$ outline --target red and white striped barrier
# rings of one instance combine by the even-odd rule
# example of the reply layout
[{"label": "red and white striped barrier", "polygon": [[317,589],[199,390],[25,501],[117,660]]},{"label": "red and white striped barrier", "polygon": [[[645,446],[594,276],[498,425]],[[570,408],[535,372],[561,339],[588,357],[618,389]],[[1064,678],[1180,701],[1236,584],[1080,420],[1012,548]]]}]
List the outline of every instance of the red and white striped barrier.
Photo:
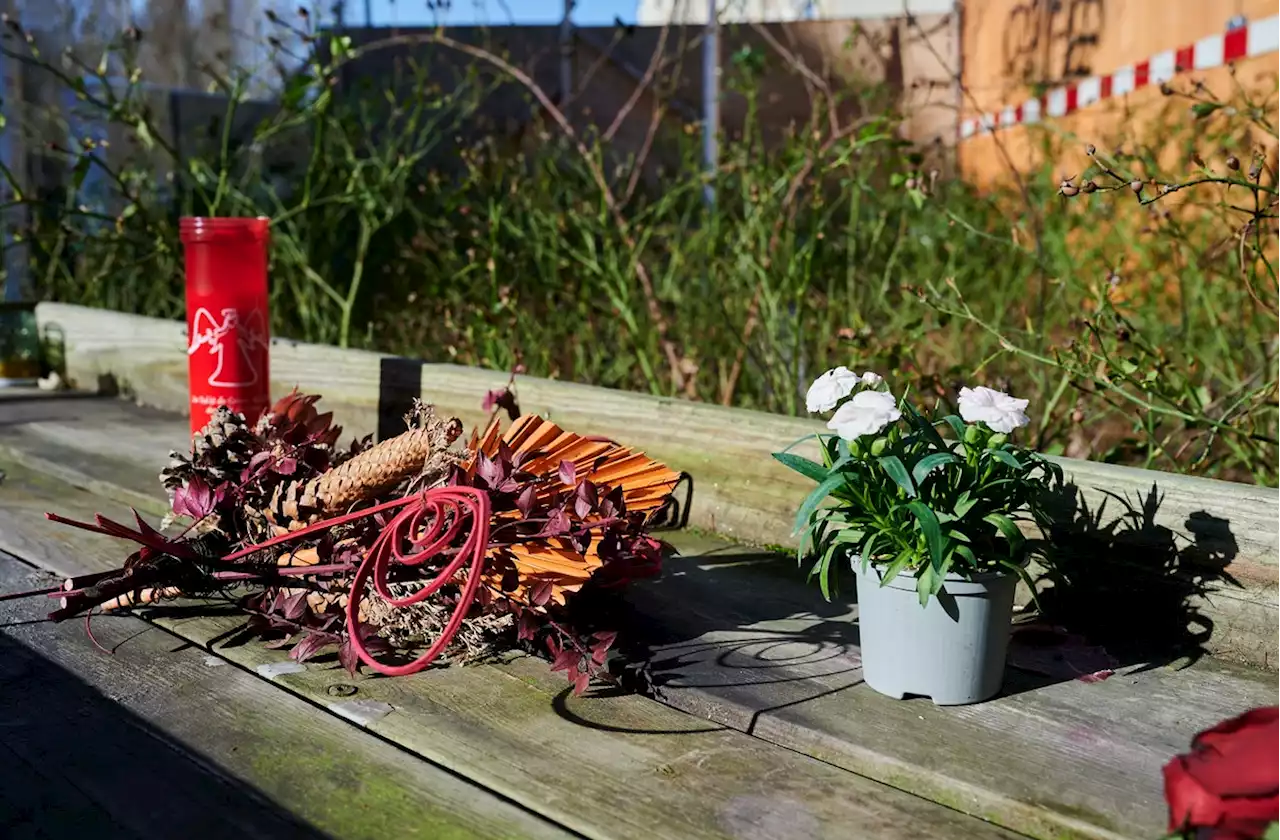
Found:
[{"label": "red and white striped barrier", "polygon": [[1142,62],[1121,68],[1108,75],[1087,77],[1073,84],[1054,89],[1043,96],[1029,99],[1023,103],[961,121],[957,132],[961,139],[1015,125],[1036,123],[1047,117],[1061,117],[1103,100],[1124,95],[1148,85],[1157,85],[1170,80],[1179,72],[1212,69],[1240,59],[1268,54],[1280,50],[1280,16],[1272,16],[1220,34],[1211,35],[1183,48],[1161,52]]}]

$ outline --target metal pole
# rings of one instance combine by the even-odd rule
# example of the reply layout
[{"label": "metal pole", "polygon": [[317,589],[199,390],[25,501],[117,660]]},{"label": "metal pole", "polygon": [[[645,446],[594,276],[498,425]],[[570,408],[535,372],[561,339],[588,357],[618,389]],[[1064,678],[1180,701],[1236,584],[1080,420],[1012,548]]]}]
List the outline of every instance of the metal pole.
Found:
[{"label": "metal pole", "polygon": [[718,144],[720,80],[719,55],[719,26],[716,0],[708,0],[708,18],[703,49],[703,106],[704,110],[703,143],[704,170],[708,180],[704,187],[704,200],[709,210],[714,206],[715,200],[714,176],[718,169]]},{"label": "metal pole", "polygon": [[571,16],[575,5],[574,0],[564,0],[562,18],[560,28],[560,63],[559,67],[560,83],[560,102],[562,106],[568,102],[572,94],[573,76],[573,30]]},{"label": "metal pole", "polygon": [[372,28],[372,0],[364,0],[364,6],[365,28]]}]

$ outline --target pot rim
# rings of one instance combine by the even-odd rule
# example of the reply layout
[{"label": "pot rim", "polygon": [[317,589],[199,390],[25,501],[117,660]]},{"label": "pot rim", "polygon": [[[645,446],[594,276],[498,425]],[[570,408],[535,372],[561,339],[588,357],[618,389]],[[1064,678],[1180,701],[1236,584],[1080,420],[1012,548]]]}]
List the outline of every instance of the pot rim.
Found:
[{"label": "pot rim", "polygon": [[[1004,577],[1017,576],[1015,572],[1003,567],[992,569],[971,574],[961,572],[949,571],[943,578],[944,582],[982,582]],[[888,563],[878,563],[873,560],[868,566],[867,574],[873,574],[879,579],[883,579],[882,570]],[[915,581],[918,577],[917,570],[909,569],[904,569],[897,574],[895,579],[901,578]],[[857,554],[851,554],[851,563],[855,574],[863,574],[861,556]],[[1019,564],[1021,568],[1026,569],[1030,562],[1030,558],[1026,557]]]}]

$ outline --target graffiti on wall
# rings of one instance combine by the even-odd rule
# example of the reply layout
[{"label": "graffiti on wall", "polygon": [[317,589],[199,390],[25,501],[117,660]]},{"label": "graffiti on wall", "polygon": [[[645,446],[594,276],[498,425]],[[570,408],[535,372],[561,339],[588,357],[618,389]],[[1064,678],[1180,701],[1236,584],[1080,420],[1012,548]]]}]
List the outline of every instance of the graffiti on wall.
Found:
[{"label": "graffiti on wall", "polygon": [[1100,40],[1105,20],[1105,0],[1021,0],[1012,10],[1005,24],[1003,61],[1006,77],[1031,85],[1053,85],[1092,74],[1095,54]]}]

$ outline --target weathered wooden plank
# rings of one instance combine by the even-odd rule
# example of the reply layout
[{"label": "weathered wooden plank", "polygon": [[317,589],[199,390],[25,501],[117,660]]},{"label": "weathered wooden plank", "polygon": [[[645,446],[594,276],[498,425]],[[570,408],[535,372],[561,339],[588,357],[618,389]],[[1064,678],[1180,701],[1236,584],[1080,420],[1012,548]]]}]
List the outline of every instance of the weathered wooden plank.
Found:
[{"label": "weathered wooden plank", "polygon": [[[517,385],[523,409],[545,414],[579,432],[615,436],[692,475],[695,489],[689,522],[740,541],[793,545],[790,529],[795,506],[807,491],[805,481],[774,462],[769,454],[823,427],[819,422],[520,376]],[[1120,515],[1119,506],[1104,491],[1139,498],[1156,487],[1163,500],[1153,523],[1229,553],[1231,571],[1240,579],[1274,587],[1280,562],[1280,533],[1276,519],[1280,490],[1067,459],[1059,459],[1092,510],[1106,503],[1105,522]],[[395,359],[374,353],[275,341],[271,355],[273,390],[280,394],[295,386],[322,395],[351,431],[366,433],[377,428],[380,396],[384,404],[407,385],[420,388],[423,397],[470,423],[478,421],[484,393],[507,382],[505,373]],[[187,410],[184,324],[59,304],[42,304],[36,312],[41,325],[57,325],[65,337],[68,374],[80,387],[93,387],[100,379],[114,378],[125,390],[147,404],[180,412]],[[1213,524],[1218,535],[1204,533],[1206,521]]]},{"label": "weathered wooden plank", "polygon": [[[533,408],[545,410],[559,403],[569,406],[571,429],[615,435],[694,473],[691,523],[715,530],[744,533],[738,528],[719,529],[724,511],[760,530],[744,532],[765,543],[787,543],[794,504],[807,490],[768,457],[769,440],[793,440],[801,433],[794,420],[749,412],[730,412],[725,416],[746,418],[723,426],[732,430],[731,443],[716,442],[704,425],[706,411],[718,416],[728,410],[668,400],[671,418],[665,438],[660,419],[645,413],[653,404],[652,398],[539,380],[524,380],[519,387],[527,405],[529,389],[541,395]],[[1212,653],[1244,662],[1275,668],[1276,567],[1264,561],[1278,530],[1276,490],[1187,478],[1196,487],[1197,499],[1169,488],[1154,521],[1163,522],[1183,545],[1194,545],[1242,584],[1240,589],[1224,585],[1210,595],[1196,597],[1196,607],[1216,626],[1206,646]],[[51,407],[29,423],[5,423],[5,407],[0,405],[0,446],[7,445],[17,458],[88,489],[103,490],[98,480],[115,469],[100,462],[105,451],[135,475],[124,486],[163,467],[169,449],[180,446],[185,437],[184,425],[169,414],[165,420],[152,411],[127,419],[121,406],[113,403],[100,420],[87,417],[89,403],[80,402]],[[1161,474],[1075,461],[1073,466],[1115,482],[1101,487],[1139,488],[1130,495],[1142,498]],[[463,385],[462,374],[489,377],[487,372],[445,366],[429,368],[457,381],[437,389],[443,408],[475,418],[477,403],[455,397],[463,388],[483,391],[486,386]],[[325,357],[339,383],[346,351],[310,347]],[[671,440],[706,433],[700,444],[676,453]],[[1271,496],[1270,508],[1232,496],[1238,491]],[[711,467],[736,470],[738,478],[715,481]],[[337,406],[340,421],[361,413],[346,402]],[[1094,492],[1106,510],[1116,512],[1121,505]],[[634,403],[636,422],[623,419],[623,406]],[[377,388],[342,383],[336,393],[348,395],[353,387]],[[133,496],[127,500],[146,509],[149,497]],[[1152,527],[1151,533],[1166,539],[1169,532]],[[777,428],[767,436],[760,429],[770,424]]]},{"label": "weathered wooden plank", "polygon": [[[1280,679],[1205,662],[1189,671],[1160,670],[1118,676],[1100,685],[1069,684],[1047,685],[1014,671],[1009,682],[1014,695],[971,709],[942,709],[886,700],[861,685],[852,605],[846,602],[826,603],[796,578],[794,566],[768,554],[686,534],[671,537],[687,552],[663,579],[637,589],[633,599],[650,632],[672,634],[653,654],[666,703],[764,738],[1036,836],[1150,836],[1161,824],[1160,766],[1204,726],[1280,694]],[[451,682],[435,684],[455,704],[465,704],[467,694]],[[546,676],[540,664],[520,679]],[[279,679],[305,681],[315,677],[287,675]],[[57,460],[61,451],[46,451],[42,457]],[[549,692],[562,685],[552,676]]]},{"label": "weathered wooden plank", "polygon": [[[585,836],[603,838],[726,838],[758,840],[847,837],[851,825],[867,836],[881,838],[955,837],[1014,837],[1012,833],[945,807],[640,697],[571,698],[567,683],[542,663],[523,656],[503,665],[440,669],[405,679],[351,678],[332,662],[309,663],[298,671],[285,655],[252,643],[229,647],[214,644],[242,622],[239,618],[208,616],[156,618],[173,632],[277,683],[316,705],[353,720],[406,749],[529,808]],[[46,535],[53,525],[26,516],[0,529],[0,547],[25,546],[28,561],[66,568],[72,561],[54,555],[67,545]],[[37,493],[73,517],[85,517],[95,508],[110,516],[121,514],[118,504],[68,488],[51,478],[24,480],[19,492]],[[71,556],[84,572],[120,561],[122,546],[95,535],[74,531]],[[0,485],[0,510],[13,501],[14,485]],[[339,686],[356,686],[359,706],[344,698]]]},{"label": "weathered wooden plank", "polygon": [[[420,761],[406,761],[402,751],[321,711],[222,659],[183,644],[182,640],[136,618],[113,616],[94,620],[94,634],[111,656],[94,647],[80,622],[56,624],[40,620],[49,606],[39,600],[0,602],[0,754],[10,753],[28,773],[3,786],[5,797],[19,797],[21,809],[0,816],[5,836],[69,836],[222,838],[236,836],[271,838],[473,838],[510,837],[567,838],[573,835],[441,769]],[[47,585],[55,579],[0,553],[0,592]]]},{"label": "weathered wooden plank", "polygon": [[629,598],[651,632],[660,634],[651,654],[663,702],[1037,836],[1147,837],[1160,835],[1166,817],[1160,768],[1171,756],[1184,750],[1195,733],[1248,708],[1275,703],[1275,674],[1248,670],[1205,659],[1190,668],[1127,666],[1102,683],[1047,679],[1010,668],[1003,697],[975,706],[939,708],[925,700],[904,702],[887,699],[861,683],[856,626],[849,623],[857,608],[847,600],[822,601],[799,579],[789,561],[693,534],[670,536],[682,552],[661,580],[636,587]]},{"label": "weathered wooden plank", "polygon": [[[1159,767],[1200,729],[1274,696],[1274,678],[1205,663],[1188,670],[1157,669],[1141,673],[1129,668],[1103,684],[1051,683],[1011,671],[1011,696],[970,709],[951,710],[887,700],[860,685],[854,606],[846,600],[828,604],[797,579],[792,561],[689,534],[670,536],[688,555],[675,560],[664,579],[637,588],[632,598],[648,632],[669,634],[655,649],[653,661],[666,703],[1037,836],[1117,837],[1156,834],[1163,819]],[[1274,655],[1276,641],[1274,601],[1264,647]],[[453,703],[464,704],[466,693],[441,680],[434,690],[452,692]],[[41,479],[19,473],[19,480],[37,485]],[[546,672],[537,664],[525,680]],[[98,555],[81,550],[85,562]]]}]

